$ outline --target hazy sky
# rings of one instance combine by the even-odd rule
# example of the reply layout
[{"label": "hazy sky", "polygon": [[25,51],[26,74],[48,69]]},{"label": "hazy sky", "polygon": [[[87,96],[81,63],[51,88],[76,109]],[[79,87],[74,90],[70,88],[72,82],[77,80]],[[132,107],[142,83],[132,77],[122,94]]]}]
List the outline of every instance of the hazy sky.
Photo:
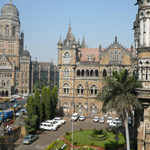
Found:
[{"label": "hazy sky", "polygon": [[[101,44],[103,48],[108,47],[114,40],[116,35],[118,37],[118,41],[126,47],[130,47],[134,42],[133,22],[134,22],[137,11],[137,6],[134,6],[137,0],[12,0],[12,2],[18,9],[20,13],[21,28],[24,32],[25,36],[25,45],[30,52],[33,61],[37,57],[38,61],[51,61],[51,58],[56,65],[57,61],[57,43],[61,34],[63,40],[65,38],[67,33],[69,24],[70,19],[73,33],[81,42],[84,34],[85,36],[86,44],[92,48],[98,48],[99,44]],[[0,9],[5,4],[10,2],[8,0],[0,0]]]}]

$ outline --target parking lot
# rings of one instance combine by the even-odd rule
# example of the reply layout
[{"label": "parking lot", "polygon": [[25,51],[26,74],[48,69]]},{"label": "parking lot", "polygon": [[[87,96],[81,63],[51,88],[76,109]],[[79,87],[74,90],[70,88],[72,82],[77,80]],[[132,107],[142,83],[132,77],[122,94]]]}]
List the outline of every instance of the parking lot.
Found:
[{"label": "parking lot", "polygon": [[[33,144],[27,145],[23,145],[22,142],[23,139],[19,139],[15,144],[16,145],[15,150],[43,150],[50,145],[53,141],[57,140],[60,136],[65,134],[67,131],[71,132],[72,130],[72,121],[71,123],[70,118],[66,117],[68,118],[62,118],[66,120],[66,124],[62,125],[57,131],[45,131],[41,134],[39,135],[39,139],[32,143]],[[73,122],[73,129],[74,131],[79,130],[81,129],[79,128],[86,129],[95,129],[93,128],[99,129],[108,127],[108,126],[105,121],[105,124],[102,124],[98,122],[99,123],[94,123],[93,120],[93,118],[89,118],[84,121],[81,121]]]}]

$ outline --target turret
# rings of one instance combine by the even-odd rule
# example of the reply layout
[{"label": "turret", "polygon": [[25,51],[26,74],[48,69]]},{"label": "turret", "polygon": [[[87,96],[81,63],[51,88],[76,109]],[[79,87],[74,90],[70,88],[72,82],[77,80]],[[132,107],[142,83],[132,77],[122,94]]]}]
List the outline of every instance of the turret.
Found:
[{"label": "turret", "polygon": [[82,45],[81,43],[81,48],[87,48],[86,45],[84,36],[83,35]]}]

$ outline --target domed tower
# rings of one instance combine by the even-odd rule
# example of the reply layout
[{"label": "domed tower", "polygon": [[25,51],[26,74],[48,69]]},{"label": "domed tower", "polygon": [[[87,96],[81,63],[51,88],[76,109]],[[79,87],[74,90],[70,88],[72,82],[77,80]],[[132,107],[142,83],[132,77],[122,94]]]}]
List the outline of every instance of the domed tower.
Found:
[{"label": "domed tower", "polygon": [[19,56],[22,52],[23,48],[19,48],[24,46],[20,45],[22,43],[23,45],[23,42],[21,42],[20,35],[20,25],[19,12],[17,8],[12,4],[11,0],[10,0],[9,4],[5,4],[2,8],[1,10],[0,23],[0,54],[1,56],[4,52],[5,54],[11,63],[13,63],[15,61],[16,68],[19,68]]},{"label": "domed tower", "polygon": [[138,91],[138,97],[140,101],[141,101],[143,106],[143,110],[144,110],[142,119],[140,123],[140,126],[138,130],[138,150],[148,150],[150,147],[149,137],[150,137],[150,92],[150,1],[148,0],[137,0],[136,6],[137,4],[138,6],[138,13],[136,17],[136,21],[134,22],[135,40],[135,44],[137,51],[137,72],[138,80],[142,82],[143,87],[139,89],[137,89]]}]

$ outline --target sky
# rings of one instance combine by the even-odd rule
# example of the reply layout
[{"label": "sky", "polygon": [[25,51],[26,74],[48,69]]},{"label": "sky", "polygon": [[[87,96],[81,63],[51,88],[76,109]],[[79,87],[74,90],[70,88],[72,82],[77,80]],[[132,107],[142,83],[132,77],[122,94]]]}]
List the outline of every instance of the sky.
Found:
[{"label": "sky", "polygon": [[[29,51],[31,55],[32,60],[35,60],[36,56],[38,61],[45,62],[43,61],[49,62],[53,60],[53,64],[57,64],[57,43],[61,34],[62,39],[65,39],[68,31],[69,23],[70,21],[71,23],[72,30],[78,42],[78,37],[82,43],[83,36],[85,36],[85,40],[88,47],[94,48],[98,48],[100,43],[104,49],[114,42],[116,36],[118,37],[118,41],[127,48],[130,48],[133,43],[134,46],[134,38],[133,23],[135,19],[138,7],[133,5],[136,3],[136,0],[12,0],[12,2],[18,9],[20,14],[21,28],[25,35],[25,45]],[[5,4],[9,3],[9,0],[0,0],[0,10]]]}]

